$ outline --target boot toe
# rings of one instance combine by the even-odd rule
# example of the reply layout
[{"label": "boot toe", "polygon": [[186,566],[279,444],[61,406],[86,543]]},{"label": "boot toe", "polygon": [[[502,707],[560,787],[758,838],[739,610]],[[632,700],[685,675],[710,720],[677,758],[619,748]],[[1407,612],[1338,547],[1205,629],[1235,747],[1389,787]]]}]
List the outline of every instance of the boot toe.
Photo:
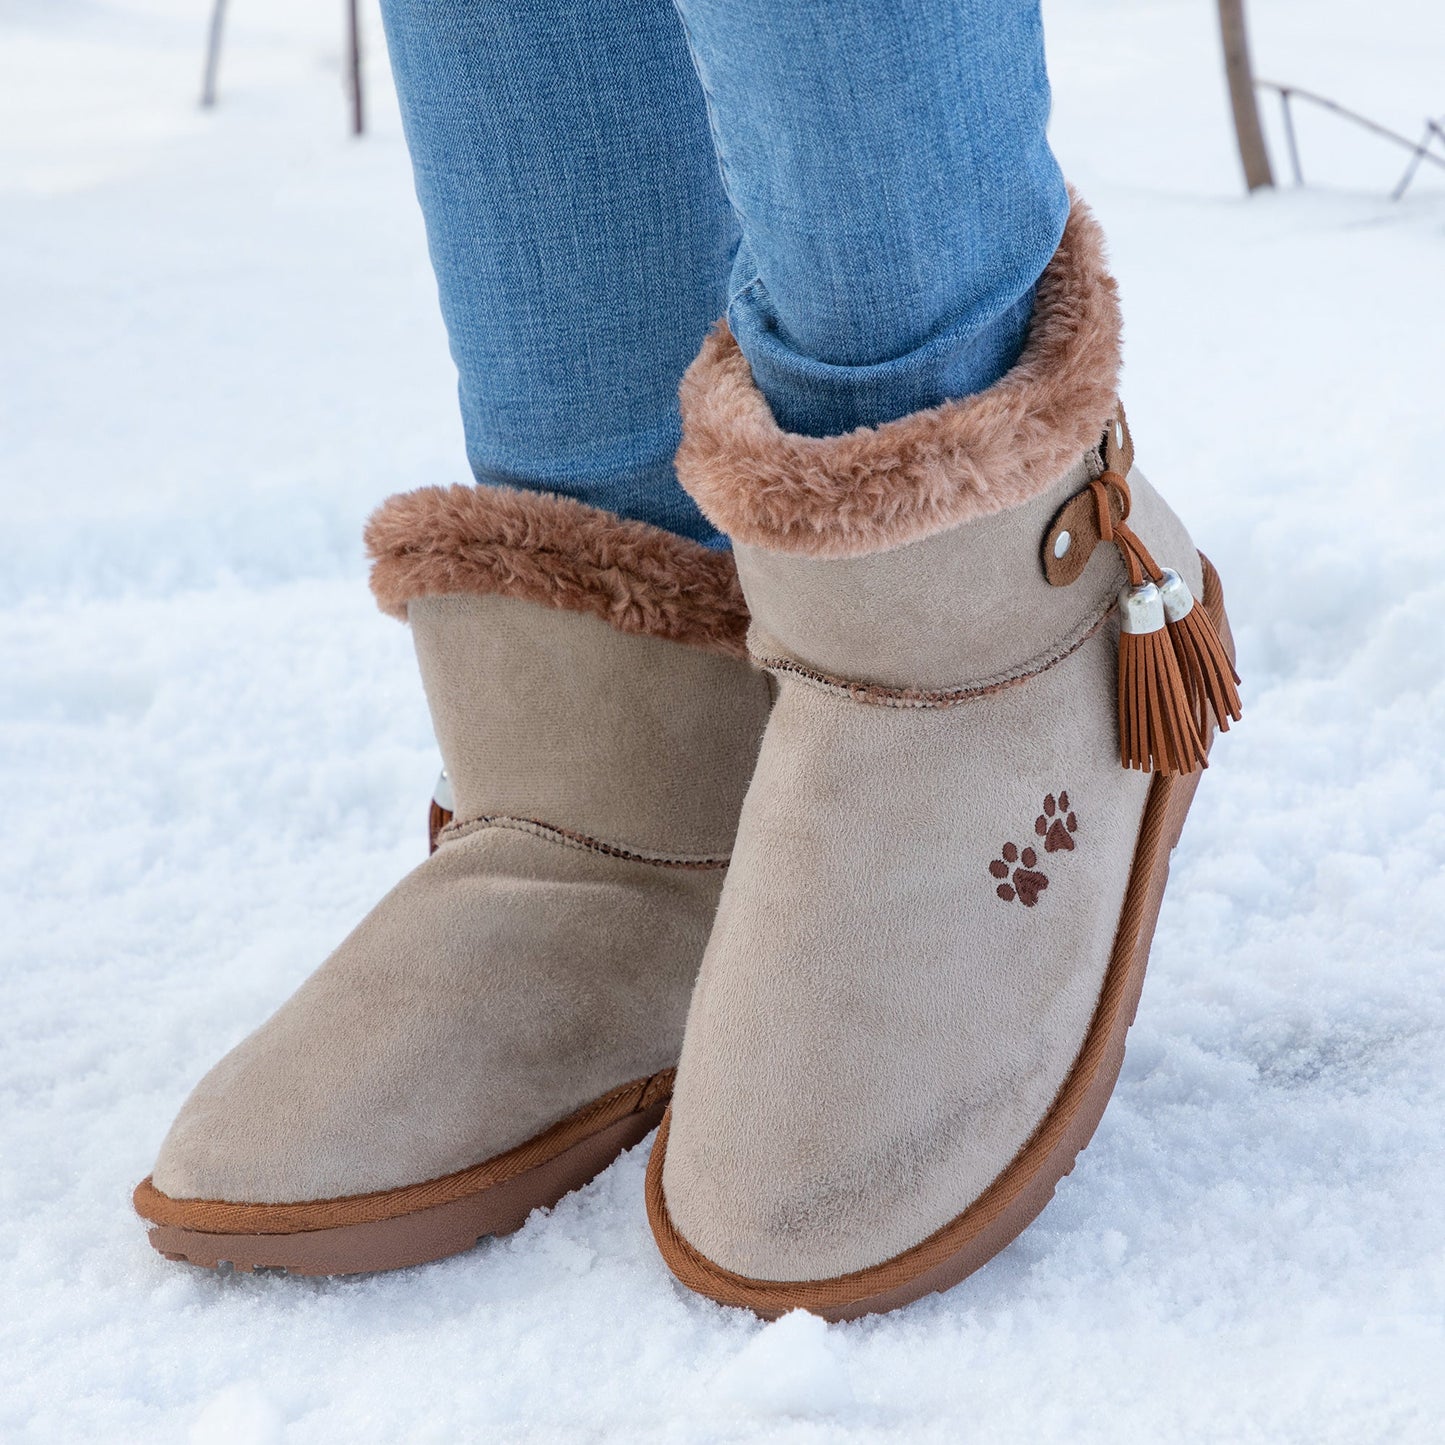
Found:
[{"label": "boot toe", "polygon": [[[520,1144],[609,1090],[673,1066],[679,1045],[693,958],[699,955],[716,891],[715,874],[668,874],[510,830],[495,828],[450,843],[405,879],[275,1015],[216,1065],[187,1099],[161,1148],[151,1180],[169,1198],[272,1204],[334,1199],[407,1186],[469,1168]],[[640,925],[647,924],[647,947],[637,944]]]}]

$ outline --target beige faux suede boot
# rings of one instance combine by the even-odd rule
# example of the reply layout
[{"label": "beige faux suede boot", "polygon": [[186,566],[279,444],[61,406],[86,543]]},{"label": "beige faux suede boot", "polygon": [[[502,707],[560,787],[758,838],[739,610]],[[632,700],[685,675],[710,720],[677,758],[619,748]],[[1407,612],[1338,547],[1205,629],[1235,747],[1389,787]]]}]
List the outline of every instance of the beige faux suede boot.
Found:
[{"label": "beige faux suede boot", "polygon": [[368,526],[373,588],[383,609],[410,622],[455,809],[432,856],[394,889],[283,1007],[202,1079],[176,1120],[134,1202],[161,1253],[197,1264],[313,1274],[379,1270],[441,1257],[521,1225],[530,1211],[582,1184],[656,1125],[670,1089],[689,997],[711,923],[768,706],[767,681],[743,660],[746,615],[730,556],[561,498],[486,488],[424,489],[386,502]]},{"label": "beige faux suede boot", "polygon": [[1239,714],[1218,579],[1159,495],[1134,471],[1116,399],[1120,320],[1097,226],[1079,202],[1039,288],[1030,337],[1016,368],[983,394],[830,440],[782,434],[726,329],[711,336],[685,380],[681,478],[707,515],[732,536],[751,617],[750,649],[779,687],[691,1010],[673,1098],[651,1155],[647,1188],[653,1230],[670,1268],[693,1290],[771,1316],[798,1306],[835,1319],[891,1308],[954,1283],[1003,1248],[1038,1213],[1093,1131],[1117,1076],[1174,845],[1216,725]]}]

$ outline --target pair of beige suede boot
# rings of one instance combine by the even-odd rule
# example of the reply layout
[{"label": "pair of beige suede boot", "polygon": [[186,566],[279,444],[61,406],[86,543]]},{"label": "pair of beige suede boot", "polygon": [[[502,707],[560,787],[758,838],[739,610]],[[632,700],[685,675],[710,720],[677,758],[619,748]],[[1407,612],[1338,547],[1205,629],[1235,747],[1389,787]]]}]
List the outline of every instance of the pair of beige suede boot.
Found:
[{"label": "pair of beige suede boot", "polygon": [[1119,313],[1096,225],[1079,203],[1039,287],[1031,336],[1016,368],[984,394],[839,438],[781,433],[727,330],[712,335],[685,380],[679,476],[707,515],[736,542],[731,555],[555,497],[482,488],[429,489],[391,499],[368,525],[373,588],[383,609],[410,622],[451,793],[434,806],[434,853],[387,896],[296,995],[198,1084],[135,1198],[159,1251],[203,1265],[339,1274],[408,1265],[467,1249],[583,1183],[661,1122],[647,1174],[646,1207],[666,1262],[691,1289],[769,1316],[799,1306],[835,1319],[892,1307],[955,1282],[1005,1246],[1039,1211],[1094,1129],[1118,1073],[1168,867],[1214,728],[1239,714],[1217,577],[1132,461],[1117,401]]}]

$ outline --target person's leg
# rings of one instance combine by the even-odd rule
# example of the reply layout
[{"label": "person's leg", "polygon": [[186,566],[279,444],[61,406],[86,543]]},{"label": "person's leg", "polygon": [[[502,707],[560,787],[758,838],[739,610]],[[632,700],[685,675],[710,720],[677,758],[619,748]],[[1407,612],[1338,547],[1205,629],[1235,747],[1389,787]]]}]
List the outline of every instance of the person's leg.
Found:
[{"label": "person's leg", "polygon": [[184,1105],[135,1201],[161,1253],[208,1266],[342,1274],[405,1266],[470,1248],[481,1235],[510,1231],[649,1133],[661,1112],[770,699],[768,680],[744,661],[747,620],[734,559],[674,480],[678,378],[722,305],[734,231],[679,24],[666,0],[555,8],[529,0],[384,0],[399,88],[461,387],[471,461],[481,485],[428,486],[387,500],[365,531],[377,602],[410,625],[445,772],[430,817],[433,853],[394,888],[285,1005],[216,1066]]},{"label": "person's leg", "polygon": [[743,231],[729,289],[728,321],[779,424],[786,430],[824,436],[886,421],[990,386],[1017,358],[1030,317],[1034,285],[1059,243],[1068,211],[1067,191],[1044,135],[1049,101],[1038,0],[840,0],[823,6],[806,0],[677,0],[707,102],[724,181]]},{"label": "person's leg", "polygon": [[683,379],[679,479],[732,542],[755,661],[773,678],[773,701],[691,1005],[671,1103],[653,1145],[645,1192],[655,1239],[678,1279],[713,1299],[773,1316],[799,1307],[836,1320],[895,1307],[957,1282],[1004,1247],[1038,1214],[1093,1132],[1119,1071],[1169,866],[1212,739],[1241,715],[1220,581],[1178,518],[1138,471],[1117,395],[1122,320],[1100,230],[1081,199],[1070,204],[1043,138],[1046,93],[1034,4],[677,0],[688,17],[743,238],[729,328],[713,331]]},{"label": "person's leg", "polygon": [[476,480],[557,493],[715,545],[721,540],[674,481],[678,379],[726,300],[726,277],[737,234],[714,160],[703,101],[676,15],[667,0],[621,0],[582,7],[528,0],[381,0],[389,49],[451,347],[457,366],[469,458]]}]

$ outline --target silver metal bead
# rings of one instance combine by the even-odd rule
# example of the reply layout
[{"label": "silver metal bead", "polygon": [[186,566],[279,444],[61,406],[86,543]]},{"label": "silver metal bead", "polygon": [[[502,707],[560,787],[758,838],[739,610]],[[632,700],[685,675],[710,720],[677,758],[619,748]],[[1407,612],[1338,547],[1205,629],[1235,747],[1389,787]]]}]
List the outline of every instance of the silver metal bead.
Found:
[{"label": "silver metal bead", "polygon": [[1188,615],[1194,605],[1194,599],[1187,585],[1176,571],[1165,567],[1163,571],[1163,580],[1159,587],[1167,620],[1176,623]]},{"label": "silver metal bead", "polygon": [[1120,592],[1119,599],[1122,632],[1132,634],[1148,634],[1162,629],[1165,624],[1164,606],[1160,589],[1151,582],[1147,581],[1138,587],[1125,586]]},{"label": "silver metal bead", "polygon": [[1053,554],[1056,559],[1062,559],[1070,548],[1072,540],[1070,532],[1063,529],[1058,535],[1053,546]]},{"label": "silver metal bead", "polygon": [[442,808],[450,812],[455,812],[454,796],[451,782],[445,769],[441,770],[433,794],[434,801]]}]

